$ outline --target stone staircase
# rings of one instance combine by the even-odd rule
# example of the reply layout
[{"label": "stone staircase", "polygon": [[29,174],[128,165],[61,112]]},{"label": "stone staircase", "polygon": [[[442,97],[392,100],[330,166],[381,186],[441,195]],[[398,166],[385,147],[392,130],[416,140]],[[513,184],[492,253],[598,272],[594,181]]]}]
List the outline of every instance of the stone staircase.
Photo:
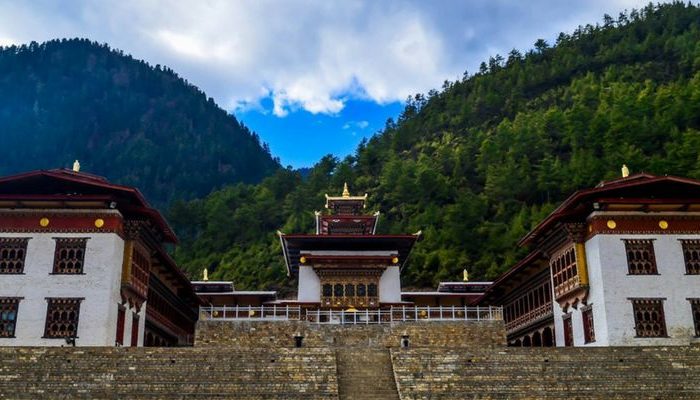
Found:
[{"label": "stone staircase", "polygon": [[661,399],[700,400],[700,346],[682,347],[604,348],[508,348],[504,347],[470,348],[414,347],[408,349],[375,347],[349,347],[269,348],[218,347],[196,348],[60,348],[0,347],[0,399],[368,399]]},{"label": "stone staircase", "polygon": [[384,348],[351,347],[349,348],[337,348],[336,351],[339,398],[343,400],[399,400],[398,394],[395,383],[391,357],[389,350]]},{"label": "stone staircase", "polygon": [[505,348],[479,351],[471,349],[392,349],[392,359],[398,387],[402,399],[672,399],[700,399],[700,347],[645,347],[641,348]]},{"label": "stone staircase", "polygon": [[337,399],[337,388],[335,355],[332,350],[323,348],[295,349],[168,348],[0,348],[0,399],[217,399]]}]

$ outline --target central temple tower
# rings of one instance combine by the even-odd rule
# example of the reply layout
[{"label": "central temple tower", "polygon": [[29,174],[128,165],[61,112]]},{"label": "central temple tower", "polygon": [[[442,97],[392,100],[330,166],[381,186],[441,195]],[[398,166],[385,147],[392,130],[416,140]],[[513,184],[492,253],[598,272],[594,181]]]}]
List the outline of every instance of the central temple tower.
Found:
[{"label": "central temple tower", "polygon": [[367,194],[360,196],[351,196],[346,183],[341,196],[326,196],[326,213],[316,212],[316,228],[314,234],[284,234],[278,231],[289,276],[298,276],[298,302],[303,306],[341,309],[348,308],[365,309],[402,304],[401,296],[400,273],[413,246],[420,237],[420,232],[410,235],[376,235],[379,213],[366,214]]}]

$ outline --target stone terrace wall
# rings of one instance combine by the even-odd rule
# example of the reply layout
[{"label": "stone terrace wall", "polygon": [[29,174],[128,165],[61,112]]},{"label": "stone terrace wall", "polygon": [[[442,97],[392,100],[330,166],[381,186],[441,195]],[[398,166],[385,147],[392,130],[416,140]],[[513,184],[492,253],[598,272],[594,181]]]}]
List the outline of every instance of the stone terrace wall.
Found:
[{"label": "stone terrace wall", "polygon": [[228,349],[221,351],[211,348],[141,348],[93,347],[86,348],[58,347],[47,348],[29,347],[2,347],[0,351],[0,399],[206,399],[234,399],[238,400],[267,399],[338,399],[336,356],[332,350],[319,348],[285,349]]},{"label": "stone terrace wall", "polygon": [[391,349],[393,369],[401,399],[616,399],[695,400],[700,399],[700,347],[650,347],[636,348],[626,347],[622,348],[513,348],[473,350],[431,349]]},{"label": "stone terrace wall", "polygon": [[196,347],[212,347],[229,346],[247,348],[261,348],[270,347],[275,348],[294,347],[294,336],[299,333],[304,336],[303,347],[342,347],[357,346],[380,347],[399,347],[402,334],[409,335],[410,347],[475,348],[507,345],[503,321],[433,322],[399,323],[392,325],[320,325],[299,321],[270,322],[266,321],[230,321],[200,320],[197,324],[195,342]]}]

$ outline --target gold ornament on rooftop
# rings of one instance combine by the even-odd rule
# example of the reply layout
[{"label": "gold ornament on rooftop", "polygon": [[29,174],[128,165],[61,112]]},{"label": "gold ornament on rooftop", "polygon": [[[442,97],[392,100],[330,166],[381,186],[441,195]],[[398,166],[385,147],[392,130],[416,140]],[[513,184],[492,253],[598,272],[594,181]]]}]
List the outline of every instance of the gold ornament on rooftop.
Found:
[{"label": "gold ornament on rooftop", "polygon": [[345,181],[342,196],[342,197],[347,198],[351,197],[350,196],[350,194],[347,183]]},{"label": "gold ornament on rooftop", "polygon": [[73,164],[72,170],[75,172],[79,172],[80,170],[80,164],[78,160],[76,159]]},{"label": "gold ornament on rooftop", "polygon": [[624,178],[628,177],[630,173],[629,168],[625,165],[627,164],[623,164],[621,169],[622,177]]},{"label": "gold ornament on rooftop", "polygon": [[463,271],[463,280],[464,282],[468,282],[469,280],[469,274],[466,268]]},{"label": "gold ornament on rooftop", "polygon": [[208,269],[206,268],[204,268],[203,273],[203,281],[207,281],[209,280],[208,275]]}]

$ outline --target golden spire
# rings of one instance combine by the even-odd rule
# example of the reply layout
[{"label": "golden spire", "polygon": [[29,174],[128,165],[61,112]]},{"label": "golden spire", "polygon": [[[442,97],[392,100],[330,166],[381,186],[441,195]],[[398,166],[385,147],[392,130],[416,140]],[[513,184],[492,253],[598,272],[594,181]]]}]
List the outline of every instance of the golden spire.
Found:
[{"label": "golden spire", "polygon": [[623,164],[621,169],[622,177],[624,178],[628,177],[630,172],[628,166],[627,168],[626,164]]},{"label": "golden spire", "polygon": [[465,282],[469,281],[469,274],[466,268],[463,271],[463,281]]},{"label": "golden spire", "polygon": [[346,198],[350,197],[350,192],[349,192],[347,183],[344,183],[343,194],[342,192],[342,197]]},{"label": "golden spire", "polygon": [[73,164],[72,170],[75,172],[79,172],[80,170],[80,164],[78,160],[75,160]]},{"label": "golden spire", "polygon": [[203,273],[203,281],[207,281],[209,280],[208,275],[208,269],[206,268],[204,268]]}]

